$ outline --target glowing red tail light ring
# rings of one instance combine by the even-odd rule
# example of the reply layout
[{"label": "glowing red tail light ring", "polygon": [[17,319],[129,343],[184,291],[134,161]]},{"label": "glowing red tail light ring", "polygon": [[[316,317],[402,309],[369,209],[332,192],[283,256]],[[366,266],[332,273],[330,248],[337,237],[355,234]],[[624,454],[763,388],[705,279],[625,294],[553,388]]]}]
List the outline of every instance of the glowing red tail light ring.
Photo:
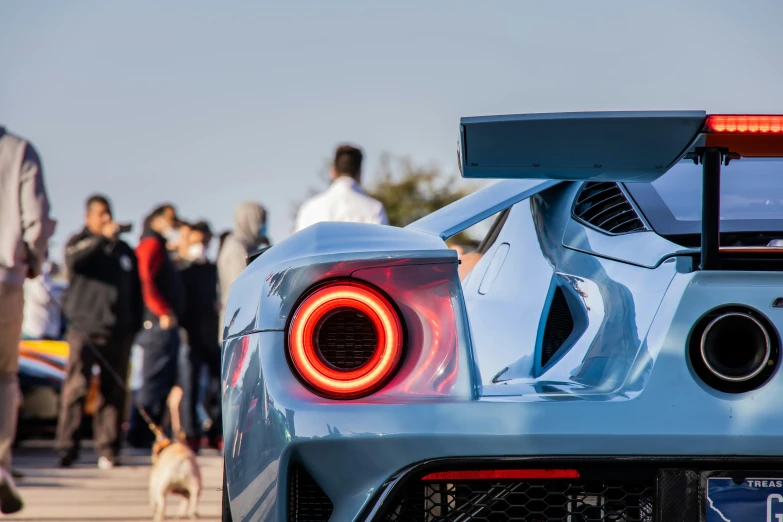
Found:
[{"label": "glowing red tail light ring", "polygon": [[[349,399],[368,395],[386,384],[396,370],[402,358],[403,346],[403,328],[398,312],[387,298],[375,289],[365,284],[351,281],[339,281],[320,286],[308,295],[299,305],[289,325],[287,343],[291,363],[299,377],[315,392],[326,397],[338,399]],[[314,340],[318,333],[316,329],[320,321],[333,311],[351,309],[363,313],[372,323],[377,333],[377,345],[372,357],[360,367],[350,370],[341,370],[325,363],[319,355]]]}]

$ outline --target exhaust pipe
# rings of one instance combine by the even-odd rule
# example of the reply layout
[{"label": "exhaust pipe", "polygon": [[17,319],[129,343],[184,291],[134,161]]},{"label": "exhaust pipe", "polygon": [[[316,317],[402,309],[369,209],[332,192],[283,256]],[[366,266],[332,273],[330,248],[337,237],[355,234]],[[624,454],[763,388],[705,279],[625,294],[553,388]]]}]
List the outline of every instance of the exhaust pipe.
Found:
[{"label": "exhaust pipe", "polygon": [[748,314],[740,312],[727,312],[712,319],[702,333],[700,345],[701,358],[708,371],[720,380],[730,383],[741,383],[753,379],[763,372],[770,361],[772,350],[771,336],[766,327],[756,318]]}]

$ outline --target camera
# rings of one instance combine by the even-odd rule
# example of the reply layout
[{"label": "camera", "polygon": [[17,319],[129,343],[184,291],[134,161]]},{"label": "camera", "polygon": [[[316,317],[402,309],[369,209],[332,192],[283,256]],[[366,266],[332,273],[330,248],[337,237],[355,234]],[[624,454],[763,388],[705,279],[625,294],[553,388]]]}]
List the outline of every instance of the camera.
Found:
[{"label": "camera", "polygon": [[119,224],[119,233],[127,233],[131,232],[133,227],[131,223],[126,223],[124,224]]}]

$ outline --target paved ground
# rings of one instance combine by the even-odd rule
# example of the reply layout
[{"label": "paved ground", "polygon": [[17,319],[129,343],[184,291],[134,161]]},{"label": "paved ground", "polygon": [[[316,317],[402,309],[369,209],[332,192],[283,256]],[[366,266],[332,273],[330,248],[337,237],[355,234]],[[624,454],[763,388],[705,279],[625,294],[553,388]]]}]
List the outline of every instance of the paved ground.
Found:
[{"label": "paved ground", "polygon": [[[44,521],[49,522],[61,521],[110,522],[152,520],[152,511],[148,504],[148,482],[150,459],[148,455],[136,453],[123,455],[123,466],[109,471],[102,471],[97,468],[97,460],[88,447],[83,453],[80,462],[71,469],[60,469],[55,466],[56,458],[50,442],[32,441],[25,444],[14,452],[14,467],[24,473],[25,477],[17,481],[25,502],[25,507],[19,514],[0,518],[4,520]],[[222,473],[222,460],[216,451],[202,453],[199,459],[202,474],[203,486],[199,509],[199,522],[216,522],[220,520],[220,512]],[[174,520],[180,501],[178,497],[170,496],[167,508],[167,519]]]}]

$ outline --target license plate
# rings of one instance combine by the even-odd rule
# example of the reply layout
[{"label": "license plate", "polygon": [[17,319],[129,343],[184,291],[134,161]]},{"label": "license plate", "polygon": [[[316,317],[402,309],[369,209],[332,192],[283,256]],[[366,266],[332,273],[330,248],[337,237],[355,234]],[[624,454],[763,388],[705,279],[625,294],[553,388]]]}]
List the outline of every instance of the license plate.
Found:
[{"label": "license plate", "polygon": [[769,478],[762,477],[754,478],[749,477],[737,484],[734,479],[727,477],[708,477],[707,482],[706,508],[707,522],[783,522],[783,477]]}]

